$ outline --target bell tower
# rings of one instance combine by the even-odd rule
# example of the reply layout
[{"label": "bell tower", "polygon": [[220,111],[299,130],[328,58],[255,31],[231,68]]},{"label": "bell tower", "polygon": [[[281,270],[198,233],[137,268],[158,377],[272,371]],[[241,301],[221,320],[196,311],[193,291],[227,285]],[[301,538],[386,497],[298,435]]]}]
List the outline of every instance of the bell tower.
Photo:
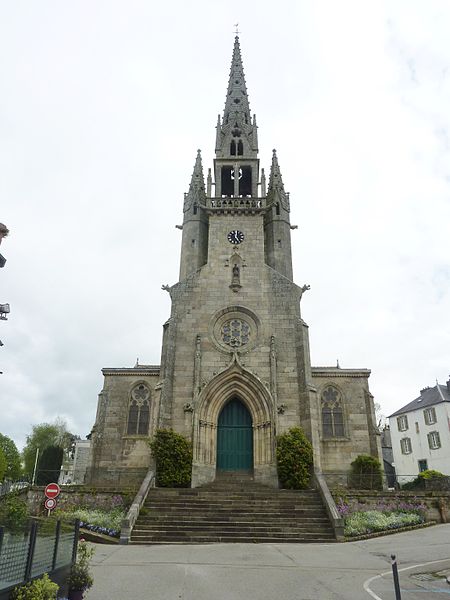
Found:
[{"label": "bell tower", "polygon": [[250,109],[238,37],[236,35],[234,46],[225,106],[222,119],[218,116],[214,167],[215,179],[215,197],[222,198],[249,198],[258,196],[259,167],[256,116],[251,117]]}]

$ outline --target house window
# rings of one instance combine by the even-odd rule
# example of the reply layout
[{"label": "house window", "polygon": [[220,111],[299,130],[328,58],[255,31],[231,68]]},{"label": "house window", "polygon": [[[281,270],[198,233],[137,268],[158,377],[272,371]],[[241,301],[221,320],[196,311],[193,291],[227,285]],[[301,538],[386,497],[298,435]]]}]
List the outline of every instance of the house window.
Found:
[{"label": "house window", "polygon": [[342,401],[339,391],[330,386],[322,393],[321,403],[322,405],[322,429],[324,438],[344,437],[344,423]]},{"label": "house window", "polygon": [[429,448],[432,449],[437,449],[441,447],[440,437],[439,432],[435,431],[434,431],[432,432],[431,432],[427,435],[428,439]]},{"label": "house window", "polygon": [[150,391],[147,386],[140,384],[132,390],[128,416],[127,435],[148,435],[150,416],[150,404],[149,406]]},{"label": "house window", "polygon": [[429,425],[436,423],[437,420],[436,417],[435,407],[431,407],[424,410],[424,419],[426,424]]},{"label": "house window", "polygon": [[404,431],[408,430],[408,420],[407,415],[402,415],[398,417],[397,418],[398,431]]},{"label": "house window", "polygon": [[425,459],[423,459],[418,461],[419,472],[422,472],[427,470],[428,468],[427,460]]},{"label": "house window", "polygon": [[402,454],[410,454],[412,451],[411,439],[409,438],[404,438],[400,440],[400,442],[401,450]]}]

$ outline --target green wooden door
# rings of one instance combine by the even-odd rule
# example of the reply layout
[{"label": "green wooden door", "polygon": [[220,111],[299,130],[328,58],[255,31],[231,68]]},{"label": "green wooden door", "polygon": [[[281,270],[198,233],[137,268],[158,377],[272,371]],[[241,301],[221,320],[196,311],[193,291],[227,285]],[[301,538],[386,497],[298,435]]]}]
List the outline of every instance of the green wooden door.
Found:
[{"label": "green wooden door", "polygon": [[253,468],[253,435],[251,415],[243,403],[237,399],[233,399],[226,404],[219,415],[217,435],[217,470],[249,470]]}]

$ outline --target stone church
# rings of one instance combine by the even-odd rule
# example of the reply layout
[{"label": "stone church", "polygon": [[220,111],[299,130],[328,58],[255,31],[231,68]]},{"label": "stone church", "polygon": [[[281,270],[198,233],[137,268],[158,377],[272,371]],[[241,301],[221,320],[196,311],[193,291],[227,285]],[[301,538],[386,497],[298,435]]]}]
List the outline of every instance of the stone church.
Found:
[{"label": "stone church", "polygon": [[368,386],[369,370],[311,366],[308,327],[301,314],[301,299],[310,286],[294,284],[291,251],[290,196],[285,189],[275,149],[268,178],[259,163],[256,117],[251,115],[238,37],[236,35],[223,116],[217,118],[214,165],[204,177],[201,155],[198,151],[188,192],[184,196],[179,282],[163,287],[171,297],[171,316],[163,326],[161,364],[103,369],[104,383],[99,396],[96,420],[92,433],[92,461],[87,480],[93,483],[139,482],[153,463],[148,443],[157,428],[170,428],[193,440],[192,486],[212,481],[219,470],[252,472],[256,481],[277,487],[276,436],[294,426],[301,426],[314,447],[314,467],[329,479],[343,478],[358,454],[382,455],[372,399]]}]

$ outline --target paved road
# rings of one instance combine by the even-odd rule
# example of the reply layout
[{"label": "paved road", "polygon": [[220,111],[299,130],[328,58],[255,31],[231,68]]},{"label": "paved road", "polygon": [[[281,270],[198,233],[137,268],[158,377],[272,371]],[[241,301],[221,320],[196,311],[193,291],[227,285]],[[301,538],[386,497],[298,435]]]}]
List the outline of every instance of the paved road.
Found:
[{"label": "paved road", "polygon": [[[95,584],[86,596],[87,600],[329,600],[395,600],[391,573],[390,553],[397,555],[399,569],[410,569],[400,572],[402,593],[402,600],[450,600],[450,586],[443,577],[450,574],[450,524],[447,524],[360,542],[338,544],[229,544],[170,546],[97,546],[93,569]],[[409,568],[418,564],[423,565],[413,569]],[[441,561],[425,565],[431,561]]]}]

